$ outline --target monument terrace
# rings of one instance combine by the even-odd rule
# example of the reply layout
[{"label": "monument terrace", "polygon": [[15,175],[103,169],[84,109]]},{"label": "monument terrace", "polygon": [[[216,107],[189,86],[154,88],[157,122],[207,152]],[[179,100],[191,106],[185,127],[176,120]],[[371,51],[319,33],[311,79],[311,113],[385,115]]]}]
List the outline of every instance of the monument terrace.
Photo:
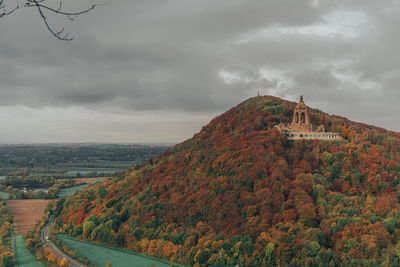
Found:
[{"label": "monument terrace", "polygon": [[316,127],[310,122],[308,107],[304,103],[303,96],[302,95],[299,102],[294,110],[292,122],[290,125],[285,124],[281,123],[275,127],[280,131],[286,133],[289,140],[304,140],[302,139],[310,140],[314,139],[327,140],[343,140],[339,133],[335,132],[326,132],[323,125]]}]

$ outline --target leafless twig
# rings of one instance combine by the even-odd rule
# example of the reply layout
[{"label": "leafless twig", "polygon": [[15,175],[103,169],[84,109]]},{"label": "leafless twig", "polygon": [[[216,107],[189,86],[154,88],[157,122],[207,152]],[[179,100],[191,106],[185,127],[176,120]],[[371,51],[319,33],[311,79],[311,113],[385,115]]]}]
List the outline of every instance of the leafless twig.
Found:
[{"label": "leafless twig", "polygon": [[[93,10],[97,6],[93,3],[87,8],[83,10],[74,12],[68,11],[63,10],[62,1],[63,0],[59,0],[59,4],[58,8],[54,8],[48,5],[48,0],[24,0],[24,7],[31,7],[37,9],[38,12],[44,23],[46,27],[53,36],[60,40],[69,41],[73,40],[73,37],[70,37],[68,32],[65,32],[64,28],[57,30],[49,23],[47,15],[53,13],[51,14],[56,14],[61,15],[66,17],[70,20],[73,20],[80,15],[85,14]],[[6,0],[0,0],[0,18],[7,15],[11,14],[19,8],[19,5],[10,10],[7,10],[4,1]]]},{"label": "leafless twig", "polygon": [[7,10],[4,4],[4,0],[0,0],[0,18],[4,16],[8,15],[12,13],[20,7],[18,5],[12,9],[8,11]]}]

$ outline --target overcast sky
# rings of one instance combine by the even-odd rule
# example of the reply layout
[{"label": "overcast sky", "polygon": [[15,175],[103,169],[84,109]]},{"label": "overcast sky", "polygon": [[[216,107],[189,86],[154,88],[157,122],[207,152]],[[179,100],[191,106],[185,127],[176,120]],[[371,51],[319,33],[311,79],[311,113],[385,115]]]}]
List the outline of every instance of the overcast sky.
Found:
[{"label": "overcast sky", "polygon": [[[252,0],[95,0],[102,4],[93,12],[70,22],[50,17],[54,26],[63,25],[76,39],[71,42],[58,41],[49,34],[35,12],[26,8],[0,20],[0,143],[91,142],[179,142],[191,137],[215,116],[259,92],[295,101],[302,93],[308,105],[332,114],[344,115],[350,119],[400,131],[400,70],[399,35],[400,17],[400,0],[377,0]],[[67,8],[81,8],[72,2]]]}]

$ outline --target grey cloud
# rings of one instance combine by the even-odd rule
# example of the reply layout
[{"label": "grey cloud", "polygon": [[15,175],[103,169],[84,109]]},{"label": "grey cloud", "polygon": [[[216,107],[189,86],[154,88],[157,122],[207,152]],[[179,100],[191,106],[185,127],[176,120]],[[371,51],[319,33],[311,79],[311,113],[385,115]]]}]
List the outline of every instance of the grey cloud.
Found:
[{"label": "grey cloud", "polygon": [[[28,10],[0,20],[0,106],[27,106],[35,108],[77,106],[99,110],[112,109],[131,111],[156,111],[215,114],[252,96],[260,89],[262,94],[272,92],[284,98],[302,94],[307,96],[306,100],[324,110],[362,121],[369,120],[367,102],[379,99],[375,115],[384,117],[396,112],[397,83],[400,78],[398,45],[400,36],[396,33],[400,16],[400,8],[394,1],[380,2],[371,0],[339,1],[321,0],[318,8],[313,7],[308,0],[254,1],[246,0],[217,1],[213,0],[199,1],[190,0],[180,1],[164,0],[142,1],[114,0],[72,23],[52,18],[55,25],[64,25],[77,38],[72,42],[60,42],[52,39],[37,17]],[[310,26],[326,24],[326,16],[334,12],[358,12],[364,14],[367,21],[353,30],[359,35],[347,39],[340,34],[327,35],[272,31],[281,28],[299,29]],[[226,84],[218,73],[223,70],[238,72],[247,80]],[[398,130],[399,118],[375,122],[379,125]],[[260,69],[278,70],[283,76],[268,78],[261,75]],[[239,41],[263,30],[272,30],[269,36],[259,36],[246,42]],[[337,63],[344,62],[342,74],[349,76],[350,82],[334,73]],[[378,87],[364,89],[369,83]]]},{"label": "grey cloud", "polygon": [[[18,104],[33,106],[38,105],[89,104],[105,103],[114,104],[129,102],[129,109],[181,109],[185,110],[220,109],[222,104],[233,104],[237,99],[224,103],[224,96],[233,90],[222,83],[218,77],[218,71],[226,64],[226,60],[234,56],[235,50],[231,48],[231,43],[242,34],[274,23],[287,24],[306,24],[319,19],[319,14],[305,1],[286,1],[272,1],[263,3],[255,1],[206,1],[202,2],[192,1],[154,1],[148,4],[141,1],[115,1],[99,9],[99,18],[94,14],[89,15],[93,21],[88,26],[97,28],[92,32],[84,26],[87,19],[82,17],[82,29],[72,28],[78,37],[73,43],[62,43],[52,40],[41,41],[43,34],[32,36],[33,29],[28,29],[29,42],[15,42],[12,37],[14,28],[4,27],[6,38],[0,40],[0,56],[20,71],[4,75],[1,89],[11,96],[2,102],[12,106],[12,99]],[[33,87],[31,98],[24,98],[25,91],[19,88]],[[111,33],[101,31],[104,25],[106,29],[115,31]],[[125,16],[120,16],[118,12],[123,10]],[[121,39],[111,39],[118,35]],[[24,40],[22,35],[19,40]]]}]

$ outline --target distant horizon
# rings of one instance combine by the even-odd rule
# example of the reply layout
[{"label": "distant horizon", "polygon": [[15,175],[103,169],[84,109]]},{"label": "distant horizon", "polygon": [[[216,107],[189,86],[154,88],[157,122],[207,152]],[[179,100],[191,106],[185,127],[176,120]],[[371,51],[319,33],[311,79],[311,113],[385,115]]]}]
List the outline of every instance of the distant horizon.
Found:
[{"label": "distant horizon", "polygon": [[[94,144],[103,144],[152,145],[159,145],[172,146],[181,143],[190,138],[201,130],[206,125],[216,117],[224,113],[231,108],[249,99],[258,96],[254,95],[240,100],[219,113],[206,116],[202,116],[200,121],[204,124],[194,121],[190,121],[189,127],[184,123],[180,123],[178,127],[169,127],[163,126],[164,129],[156,131],[149,128],[147,132],[143,129],[141,129],[141,133],[151,135],[151,134],[171,136],[171,132],[174,135],[180,134],[180,140],[172,141],[160,141],[156,140],[148,141],[118,141],[112,140],[108,141],[104,138],[106,140],[77,140],[63,141],[54,140],[58,136],[49,136],[39,141],[0,141],[0,145],[61,145]],[[309,100],[307,95],[300,93],[298,95],[286,97],[270,94],[259,94],[260,97],[266,96],[270,96],[297,103],[300,96],[303,95],[306,105],[314,109],[318,109],[330,115],[334,115],[344,117],[352,121],[377,127],[394,132],[400,132],[395,130],[391,127],[386,127],[383,125],[384,118],[376,118],[376,121],[372,121],[371,119],[359,120],[345,114],[339,114],[338,109],[337,110],[333,107],[329,107],[336,110],[327,111],[324,107],[318,106],[318,101]],[[129,128],[126,132],[119,131],[119,135],[123,134],[127,140],[134,139],[136,132]],[[3,132],[0,130],[0,139],[2,134],[7,128],[3,128]],[[0,113],[0,124],[1,122],[1,111]],[[108,127],[108,131],[113,130]],[[180,128],[183,132],[178,132]],[[369,109],[370,113],[374,110]],[[190,116],[186,118],[190,120]],[[119,140],[123,138],[115,138]],[[92,138],[96,139],[100,138]]]},{"label": "distant horizon", "polygon": [[8,145],[14,146],[25,145],[32,146],[41,145],[56,146],[61,145],[59,146],[66,145],[140,145],[167,146],[172,146],[178,144],[176,143],[156,143],[158,142],[152,143],[140,143],[132,142],[134,143],[128,142],[60,142],[40,143],[1,143],[0,141],[0,146],[10,146]]}]

